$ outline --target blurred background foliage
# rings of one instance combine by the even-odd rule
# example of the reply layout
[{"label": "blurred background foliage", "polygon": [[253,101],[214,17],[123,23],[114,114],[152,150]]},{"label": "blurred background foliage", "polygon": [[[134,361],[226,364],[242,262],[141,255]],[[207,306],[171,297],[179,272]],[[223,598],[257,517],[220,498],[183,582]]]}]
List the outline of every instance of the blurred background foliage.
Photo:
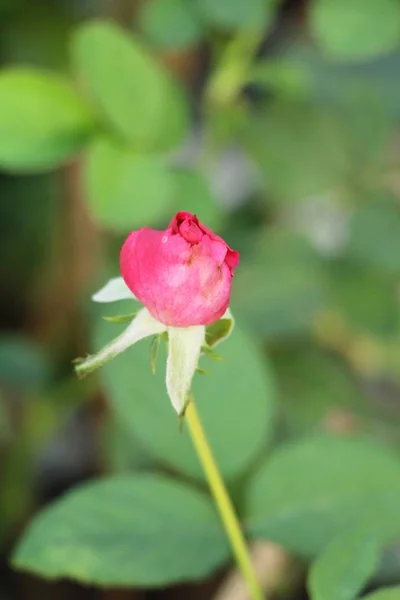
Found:
[{"label": "blurred background foliage", "polygon": [[[0,501],[0,600],[44,598],[212,598],[227,570],[210,579],[215,568],[229,564],[229,552],[209,506],[195,491],[204,484],[186,433],[179,434],[174,414],[165,397],[161,356],[156,377],[151,376],[144,342],[110,364],[100,376],[76,382],[70,360],[112,337],[118,327],[100,320],[104,312],[91,305],[90,294],[118,270],[118,250],[127,232],[142,226],[164,228],[175,210],[190,210],[241,252],[241,263],[233,282],[232,308],[239,325],[221,353],[226,361],[210,365],[211,375],[196,378],[195,391],[210,439],[250,537],[273,543],[262,556],[261,570],[271,597],[353,600],[365,589],[400,584],[399,534],[400,476],[400,165],[399,142],[400,94],[400,2],[396,0],[0,0]],[[29,519],[46,503],[79,482],[104,474],[122,474],[115,488],[111,477],[68,496],[33,530],[16,552],[15,563],[44,576],[65,576],[106,586],[103,590],[66,583],[58,584],[11,571],[8,560]],[[102,560],[94,564],[80,551],[79,538],[90,549],[97,531],[92,513],[102,497]],[[52,559],[60,526],[73,512],[70,553]],[[127,532],[125,566],[120,563],[115,531]],[[399,600],[399,588],[369,596],[377,600]],[[106,512],[115,505],[122,515],[127,501],[130,507],[126,521]],[[201,583],[170,586],[193,578]],[[112,591],[122,583],[129,591]],[[139,496],[148,508],[135,504]]]}]

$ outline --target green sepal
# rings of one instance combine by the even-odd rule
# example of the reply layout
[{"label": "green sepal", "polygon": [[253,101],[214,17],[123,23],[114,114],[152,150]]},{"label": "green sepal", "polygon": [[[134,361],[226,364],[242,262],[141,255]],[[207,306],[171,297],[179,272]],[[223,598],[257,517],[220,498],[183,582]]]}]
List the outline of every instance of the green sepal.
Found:
[{"label": "green sepal", "polygon": [[135,316],[136,316],[138,311],[135,311],[135,312],[124,315],[108,316],[104,316],[102,317],[105,321],[113,323],[119,324],[132,321]]}]

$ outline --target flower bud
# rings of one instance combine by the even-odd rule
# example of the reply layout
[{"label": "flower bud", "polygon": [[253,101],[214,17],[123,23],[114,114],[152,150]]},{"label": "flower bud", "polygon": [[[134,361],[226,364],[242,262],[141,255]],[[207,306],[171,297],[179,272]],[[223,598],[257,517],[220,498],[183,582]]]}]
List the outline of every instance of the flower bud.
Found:
[{"label": "flower bud", "polygon": [[229,304],[233,271],[239,261],[239,254],[228,246],[225,241],[199,222],[196,216],[184,211],[177,213],[165,231],[160,231],[144,228],[131,232],[121,250],[120,261],[121,273],[125,282],[134,295],[158,321],[168,326],[185,327],[196,325],[208,325],[218,320],[225,313]]}]

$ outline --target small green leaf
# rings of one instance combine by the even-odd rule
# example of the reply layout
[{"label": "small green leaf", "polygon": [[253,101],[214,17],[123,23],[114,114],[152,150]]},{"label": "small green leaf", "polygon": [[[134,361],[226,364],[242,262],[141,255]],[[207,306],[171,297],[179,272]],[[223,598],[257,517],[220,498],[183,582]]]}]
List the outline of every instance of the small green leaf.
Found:
[{"label": "small green leaf", "polygon": [[220,361],[223,360],[223,357],[216,353],[211,347],[206,344],[204,345],[203,345],[201,349],[202,353],[206,355],[209,358],[216,361]]},{"label": "small green leaf", "polygon": [[141,226],[145,223],[149,226],[158,222],[170,214],[174,193],[174,177],[158,157],[151,155],[137,155],[113,143],[104,137],[96,141],[89,150],[84,167],[84,179],[89,205],[94,217],[101,225],[118,231],[125,232]]},{"label": "small green leaf", "polygon": [[374,592],[363,597],[363,600],[400,600],[400,586],[389,587],[383,588]]},{"label": "small green leaf", "polygon": [[353,531],[345,533],[334,539],[312,565],[309,575],[308,586],[312,600],[353,600],[363,588],[376,571],[379,565],[381,552],[381,545],[376,535],[372,524],[369,523]]},{"label": "small green leaf", "polygon": [[202,369],[204,368],[197,367],[196,369],[196,373],[200,374],[201,375],[209,375],[210,373],[210,371],[208,370]]},{"label": "small green leaf", "polygon": [[134,37],[112,23],[99,21],[81,25],[76,31],[72,39],[72,53],[77,73],[86,86],[89,94],[119,136],[130,144],[137,151],[161,150],[177,145],[187,133],[188,123],[188,105],[179,86]]},{"label": "small green leaf", "polygon": [[207,344],[209,348],[212,348],[230,336],[232,332],[234,325],[234,320],[232,315],[229,309],[227,309],[226,313],[217,321],[206,327],[206,334],[205,339]]},{"label": "small green leaf", "polygon": [[105,586],[163,586],[172,582],[204,578],[229,558],[229,550],[217,516],[212,505],[206,496],[166,477],[137,473],[133,476],[116,476],[106,480],[88,483],[70,492],[47,508],[34,519],[14,553],[13,562],[16,567],[50,579],[70,578],[86,584]]},{"label": "small green leaf", "polygon": [[335,58],[357,60],[370,58],[392,51],[400,42],[400,4],[395,0],[314,0],[310,5],[310,25],[315,37],[327,53]]},{"label": "small green leaf", "polygon": [[132,321],[132,319],[136,316],[138,311],[135,311],[135,312],[124,315],[109,316],[105,316],[102,318],[108,322],[115,323],[124,323]]},{"label": "small green leaf", "polygon": [[175,49],[174,50],[187,48],[196,44],[201,40],[204,32],[204,27],[201,19],[196,9],[195,3],[191,0],[148,0],[143,7],[140,16],[141,27],[149,39],[154,45],[167,50]]},{"label": "small green leaf", "polygon": [[58,166],[71,158],[84,147],[95,128],[93,115],[87,105],[61,76],[48,72],[30,69],[5,69],[0,74],[0,166],[7,170],[21,172],[35,172],[47,170]]}]

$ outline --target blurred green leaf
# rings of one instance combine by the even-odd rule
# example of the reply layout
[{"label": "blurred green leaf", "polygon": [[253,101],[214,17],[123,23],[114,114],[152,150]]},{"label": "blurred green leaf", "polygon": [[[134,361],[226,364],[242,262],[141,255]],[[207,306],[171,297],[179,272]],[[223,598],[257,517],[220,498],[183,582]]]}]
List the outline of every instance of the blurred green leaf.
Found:
[{"label": "blurred green leaf", "polygon": [[141,26],[148,38],[154,45],[167,50],[174,50],[183,49],[197,44],[202,38],[204,31],[203,23],[199,15],[193,0],[149,0],[142,8],[140,16]]},{"label": "blurred green leaf", "polygon": [[94,129],[93,116],[85,103],[61,76],[46,71],[19,69],[8,69],[0,72],[0,166],[7,170],[24,172],[41,171],[56,167],[72,157],[84,146]]},{"label": "blurred green leaf", "polygon": [[[273,429],[274,403],[274,388],[271,374],[249,336],[237,324],[232,335],[218,347],[218,353],[225,359],[217,363],[207,362],[207,368],[212,372],[206,377],[195,376],[193,390],[197,405],[217,461],[226,479],[236,477],[247,467],[270,437]],[[203,479],[204,476],[185,427],[180,433],[177,417],[172,409],[166,392],[165,381],[166,354],[164,344],[160,346],[156,375],[151,374],[148,343],[139,342],[110,363],[103,369],[105,388],[116,414],[130,429],[134,437],[158,460],[188,475]],[[99,319],[95,333],[95,347],[102,347],[115,333],[116,325],[111,326]]]},{"label": "blurred green leaf", "polygon": [[100,138],[93,143],[89,150],[85,163],[84,178],[87,197],[93,216],[101,225],[118,231],[125,232],[145,224],[149,226],[157,223],[168,217],[172,211],[172,205],[175,191],[173,174],[169,170],[157,156],[136,154],[114,143],[106,138]]},{"label": "blurred green leaf", "polygon": [[400,600],[400,586],[391,587],[383,588],[374,592],[363,597],[363,600]]},{"label": "blurred green leaf", "polygon": [[246,128],[243,141],[249,152],[259,166],[266,189],[272,193],[276,200],[298,200],[319,192],[326,191],[342,183],[348,175],[349,168],[346,141],[342,125],[336,114],[326,109],[301,103],[283,101],[275,103],[250,119]]},{"label": "blurred green leaf", "polygon": [[35,392],[47,382],[50,374],[50,362],[48,358],[40,347],[32,341],[26,338],[17,336],[0,336],[0,383],[13,386],[28,392]]},{"label": "blurred green leaf", "polygon": [[218,206],[213,196],[209,185],[206,179],[200,172],[189,169],[174,170],[174,183],[175,187],[174,208],[176,212],[183,210],[196,214],[202,222],[206,223],[212,229],[219,229],[222,219],[222,211]]},{"label": "blurred green leaf", "polygon": [[253,478],[248,488],[247,525],[253,537],[272,540],[299,554],[308,556],[317,554],[337,535],[370,519],[376,531],[379,526],[380,534],[393,531],[395,526],[400,531],[400,518],[398,507],[400,500],[400,464],[397,456],[377,445],[362,439],[330,438],[320,436],[285,445],[277,450]]},{"label": "blurred green leaf", "polygon": [[400,4],[395,0],[313,0],[310,6],[310,24],[312,32],[325,51],[335,58],[357,60],[370,58],[389,52],[397,46],[400,40]]},{"label": "blurred green leaf", "polygon": [[289,333],[297,333],[307,330],[318,309],[323,305],[323,264],[317,253],[305,239],[288,231],[275,229],[270,229],[267,234],[254,238],[251,252],[235,274],[232,298],[232,308],[244,318],[259,332],[270,335],[281,335]]},{"label": "blurred green leaf", "polygon": [[144,48],[140,43],[117,26],[107,22],[99,21],[81,25],[76,31],[72,39],[72,53],[77,73],[83,80],[89,94],[104,116],[115,129],[117,134],[131,144],[136,151],[158,150],[172,147],[180,142],[187,132],[188,124],[188,106],[178,83],[173,81],[168,74]]},{"label": "blurred green leaf", "polygon": [[341,535],[334,539],[312,565],[308,578],[308,587],[312,600],[353,600],[364,587],[368,581],[378,569],[381,556],[381,548],[371,523],[369,527],[363,526]]},{"label": "blurred green leaf", "polygon": [[253,68],[249,76],[249,83],[255,84],[262,87],[283,98],[290,99],[292,98],[297,100],[308,97],[311,91],[311,82],[310,73],[304,64],[295,61],[285,60],[273,60],[269,59],[258,62]]},{"label": "blurred green leaf", "polygon": [[216,2],[213,0],[196,0],[199,11],[211,25],[228,29],[257,28],[261,29],[267,27],[272,21],[277,0],[248,0],[244,2],[241,0],[219,0]]},{"label": "blurred green leaf", "polygon": [[397,197],[382,194],[374,198],[356,210],[351,219],[347,253],[349,257],[363,264],[372,266],[395,274],[400,272],[400,207]]},{"label": "blurred green leaf", "polygon": [[400,324],[399,308],[396,290],[396,283],[379,271],[370,271],[365,268],[344,260],[337,260],[328,265],[326,269],[328,294],[330,306],[334,311],[339,313],[347,326],[354,332],[358,334],[364,333],[386,339],[394,337],[399,330]]},{"label": "blurred green leaf", "polygon": [[365,417],[370,411],[363,391],[344,363],[337,357],[316,348],[309,348],[302,338],[297,346],[284,346],[276,351],[273,355],[273,365],[278,381],[278,388],[280,392],[281,405],[285,423],[291,435],[296,435],[313,432],[327,426],[329,419],[335,415]]},{"label": "blurred green leaf", "polygon": [[217,515],[207,497],[192,489],[169,478],[153,475],[136,474],[135,476],[120,476],[88,484],[72,491],[43,511],[33,522],[15,551],[13,562],[16,567],[49,578],[69,577],[85,583],[111,586],[160,586],[170,582],[201,578],[207,575],[228,558],[229,552]]}]

